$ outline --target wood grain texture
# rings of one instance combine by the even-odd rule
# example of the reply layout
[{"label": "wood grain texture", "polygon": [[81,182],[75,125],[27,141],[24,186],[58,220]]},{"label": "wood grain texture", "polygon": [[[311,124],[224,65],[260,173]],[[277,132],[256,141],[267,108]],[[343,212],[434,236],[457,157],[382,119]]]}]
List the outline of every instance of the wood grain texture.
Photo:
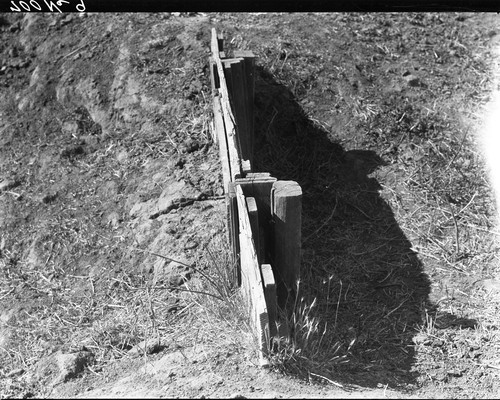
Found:
[{"label": "wood grain texture", "polygon": [[288,301],[293,300],[296,288],[297,281],[300,276],[301,248],[301,234],[302,190],[298,183],[293,181],[276,181],[273,185],[271,192],[271,203],[272,215],[274,223],[274,240],[273,265],[279,285],[284,285],[284,288],[278,286],[278,301],[280,306],[284,306]]},{"label": "wood grain texture", "polygon": [[224,73],[224,68],[221,60],[219,56],[219,51],[218,36],[214,27],[212,30],[212,36],[211,45],[212,57],[216,65],[220,84],[219,90],[222,113],[224,119],[225,129],[227,140],[230,168],[231,181],[242,176],[241,167],[241,159],[236,136],[235,120],[229,100],[229,95]]},{"label": "wood grain texture", "polygon": [[227,138],[225,132],[225,128],[219,96],[213,96],[213,106],[214,122],[215,136],[217,137],[217,141],[219,149],[219,154],[222,166],[223,181],[224,189],[224,193],[228,193],[229,188],[229,184],[231,181],[231,166],[229,160],[229,155],[228,151]]},{"label": "wood grain texture", "polygon": [[270,340],[269,320],[264,292],[264,288],[252,234],[251,225],[248,213],[245,197],[241,188],[239,185],[235,185],[236,196],[238,207],[240,250],[240,256],[242,283],[242,289],[246,299],[253,329],[256,334],[259,347],[260,357],[259,356],[261,366],[269,364],[265,357],[268,352]]}]

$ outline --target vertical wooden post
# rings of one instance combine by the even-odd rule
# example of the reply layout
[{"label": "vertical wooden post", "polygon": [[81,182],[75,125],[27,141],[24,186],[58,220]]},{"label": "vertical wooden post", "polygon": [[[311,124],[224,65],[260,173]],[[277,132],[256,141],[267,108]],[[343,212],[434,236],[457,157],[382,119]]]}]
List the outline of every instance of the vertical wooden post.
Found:
[{"label": "vertical wooden post", "polygon": [[278,302],[280,307],[284,307],[289,301],[293,301],[296,291],[296,283],[300,275],[301,249],[301,232],[302,190],[298,183],[293,181],[276,181],[273,185],[271,192],[271,206],[274,225],[274,250],[272,266],[274,267],[277,274],[278,282]]}]

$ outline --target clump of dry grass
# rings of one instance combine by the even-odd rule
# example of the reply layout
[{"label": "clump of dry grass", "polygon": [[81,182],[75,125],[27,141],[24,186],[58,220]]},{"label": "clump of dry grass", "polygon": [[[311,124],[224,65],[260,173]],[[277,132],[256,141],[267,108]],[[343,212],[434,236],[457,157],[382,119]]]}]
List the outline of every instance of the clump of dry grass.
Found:
[{"label": "clump of dry grass", "polygon": [[248,326],[248,316],[246,316],[240,291],[235,284],[234,273],[236,269],[231,251],[226,241],[222,237],[217,236],[206,246],[204,254],[197,263],[195,270],[197,274],[190,282],[185,283],[185,289],[189,294],[192,301],[210,318],[232,325],[240,327]]},{"label": "clump of dry grass", "polygon": [[[257,359],[258,351],[256,338],[250,324],[250,316],[247,312],[247,307],[241,291],[235,284],[235,262],[225,236],[216,236],[206,247],[200,258],[196,263],[195,273],[190,281],[185,283],[180,293],[183,299],[192,306],[185,322],[192,327],[192,332],[196,331],[196,335],[190,334],[183,340],[195,347],[199,345],[209,352],[219,354],[235,353],[242,354],[252,362]],[[214,342],[213,337],[218,337]]]},{"label": "clump of dry grass", "polygon": [[333,380],[335,367],[343,363],[347,362],[345,354],[342,350],[342,343],[336,339],[332,332],[335,327],[330,326],[327,321],[323,320],[317,309],[318,297],[309,302],[303,297],[297,297],[290,312],[280,310],[279,321],[277,325],[278,334],[270,340],[269,355],[271,367],[286,374],[292,374],[310,380],[321,380],[336,384]]},{"label": "clump of dry grass", "polygon": [[[291,311],[281,310],[277,330],[280,334],[270,339],[267,357],[273,369],[289,374],[298,375],[306,379],[327,381],[334,384],[333,378],[335,366],[346,362],[345,351],[332,333],[336,327],[321,319],[316,298],[310,302],[303,297],[296,299]],[[249,345],[253,354],[258,353],[257,341],[252,330],[246,304],[241,291],[234,283],[234,262],[226,242],[219,237],[205,249],[204,255],[196,266],[197,275],[190,281],[185,284],[184,297],[194,302],[196,306],[192,308],[191,318],[195,318],[198,330],[216,329],[224,333],[223,337],[242,337],[247,343],[239,342],[237,347],[243,349]],[[352,339],[347,348],[348,352],[354,341]],[[204,319],[205,323],[200,325],[200,321]],[[222,343],[226,340],[221,338]]]}]

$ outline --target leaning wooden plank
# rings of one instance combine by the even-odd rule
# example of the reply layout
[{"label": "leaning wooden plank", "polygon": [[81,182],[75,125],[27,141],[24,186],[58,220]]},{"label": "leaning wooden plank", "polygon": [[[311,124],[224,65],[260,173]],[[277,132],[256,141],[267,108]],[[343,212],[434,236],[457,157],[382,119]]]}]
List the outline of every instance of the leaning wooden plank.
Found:
[{"label": "leaning wooden plank", "polygon": [[[235,128],[234,121],[227,98],[221,97],[221,104],[223,112],[226,135],[228,148],[229,160],[231,167],[231,180],[233,181],[238,178],[242,176],[241,160],[238,143],[237,142],[236,132]],[[226,86],[221,83],[221,88]]]},{"label": "leaning wooden plank", "polygon": [[213,101],[214,124],[215,132],[217,139],[219,150],[219,154],[222,166],[224,192],[228,194],[228,188],[231,181],[231,165],[229,161],[228,149],[224,123],[223,118],[220,102],[219,96],[214,96]]},{"label": "leaning wooden plank", "polygon": [[277,328],[277,307],[276,286],[273,272],[270,264],[261,264],[261,270],[264,288],[264,292],[268,314],[269,321],[270,327],[270,336],[273,337],[278,333]]},{"label": "leaning wooden plank", "polygon": [[278,304],[283,308],[289,301],[293,301],[296,294],[296,284],[300,274],[301,250],[301,223],[302,201],[302,190],[298,183],[293,181],[276,181],[273,185],[271,193],[271,207],[274,224],[274,234],[273,265],[278,283]]},{"label": "leaning wooden plank", "polygon": [[231,181],[241,176],[241,165],[240,156],[236,139],[236,135],[235,122],[229,101],[229,95],[224,75],[224,71],[222,63],[219,57],[219,47],[216,30],[213,27],[212,32],[212,37],[211,46],[212,56],[216,64],[220,83],[219,93],[220,93],[222,113],[224,118],[224,122],[226,129],[226,133],[228,148],[229,160],[231,167],[230,171],[231,175]]},{"label": "leaning wooden plank", "polygon": [[265,355],[268,353],[270,336],[269,329],[269,322],[261,275],[254,244],[245,198],[240,185],[235,185],[238,207],[240,250],[240,254],[242,281],[242,289],[248,305],[251,318],[251,323],[258,342],[259,350],[259,359],[261,366],[268,365]]}]

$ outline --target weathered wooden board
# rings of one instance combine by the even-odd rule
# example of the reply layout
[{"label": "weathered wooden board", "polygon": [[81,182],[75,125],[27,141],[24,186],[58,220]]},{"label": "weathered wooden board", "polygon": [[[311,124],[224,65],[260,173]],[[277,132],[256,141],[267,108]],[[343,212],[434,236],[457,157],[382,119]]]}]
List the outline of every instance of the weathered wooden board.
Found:
[{"label": "weathered wooden board", "polygon": [[242,283],[242,289],[244,292],[254,331],[256,335],[260,352],[260,361],[261,365],[269,364],[265,357],[268,352],[270,339],[270,326],[261,274],[251,230],[251,226],[244,194],[240,186],[236,184],[235,188],[238,207],[240,250],[240,256]]},{"label": "weathered wooden board", "polygon": [[213,108],[214,120],[215,136],[216,134],[219,150],[219,154],[222,166],[224,193],[228,193],[229,188],[229,184],[231,181],[231,165],[229,161],[229,156],[228,149],[227,140],[225,132],[225,127],[223,118],[219,96],[213,96]]},{"label": "weathered wooden board", "polygon": [[[258,239],[259,237],[259,263],[270,263],[271,261],[270,252],[272,251],[273,227],[271,223],[272,219],[270,207],[270,196],[272,185],[276,182],[276,178],[271,177],[266,173],[263,174],[253,173],[246,176],[248,178],[238,178],[235,182],[241,186],[246,197],[251,197],[255,198],[258,212],[259,228]],[[253,176],[249,179],[248,176]]]},{"label": "weathered wooden board", "polygon": [[288,301],[292,301],[295,295],[297,281],[300,276],[301,248],[301,234],[302,190],[299,184],[293,181],[277,181],[272,185],[271,196],[271,207],[274,224],[274,257],[272,265],[276,274],[276,277],[279,282],[278,289],[278,302],[282,309]]},{"label": "weathered wooden board", "polygon": [[221,106],[227,140],[230,167],[231,181],[242,176],[241,167],[241,159],[238,147],[236,133],[235,120],[229,100],[228,90],[224,74],[224,69],[219,54],[219,46],[217,33],[214,27],[212,30],[212,36],[211,45],[212,57],[216,65],[220,85],[219,89]]},{"label": "weathered wooden board", "polygon": [[246,83],[243,71],[244,59],[240,58],[229,59],[221,60],[224,68],[226,84],[228,91],[231,109],[235,118],[236,138],[236,143],[239,153],[241,161],[241,165],[243,174],[251,172],[252,168],[250,158],[250,148],[247,111],[247,104]]},{"label": "weathered wooden board", "polygon": [[234,181],[242,187],[246,197],[255,197],[257,202],[257,207],[259,208],[261,202],[266,208],[270,208],[270,195],[273,184],[278,180],[275,178],[270,176],[269,173],[248,173],[245,178],[239,178]]}]

